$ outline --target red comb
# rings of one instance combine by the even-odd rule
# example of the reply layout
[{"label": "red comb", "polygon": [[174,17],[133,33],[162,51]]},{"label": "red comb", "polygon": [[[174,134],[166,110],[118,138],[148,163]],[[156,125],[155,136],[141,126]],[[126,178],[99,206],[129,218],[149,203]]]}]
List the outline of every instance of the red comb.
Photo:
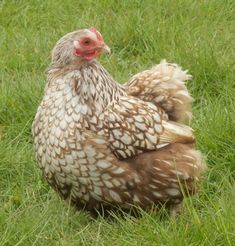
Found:
[{"label": "red comb", "polygon": [[101,35],[99,31],[97,31],[95,27],[91,27],[89,30],[92,32],[94,32],[99,40],[103,41],[102,35]]},{"label": "red comb", "polygon": [[96,33],[97,31],[95,27],[91,27],[89,30]]}]

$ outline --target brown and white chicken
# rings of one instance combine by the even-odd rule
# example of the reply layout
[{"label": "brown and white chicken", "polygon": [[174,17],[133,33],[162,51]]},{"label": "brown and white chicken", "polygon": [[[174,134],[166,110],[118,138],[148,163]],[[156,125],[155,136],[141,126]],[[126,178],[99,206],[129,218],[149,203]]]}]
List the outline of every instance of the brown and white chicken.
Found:
[{"label": "brown and white chicken", "polygon": [[195,139],[191,128],[181,123],[191,117],[190,104],[192,100],[183,82],[191,77],[176,64],[169,64],[164,61],[151,69],[140,73],[131,78],[125,85],[118,84],[112,77],[95,59],[103,53],[110,52],[101,35],[95,28],[90,28],[68,33],[57,42],[52,52],[52,61],[49,69],[45,93],[34,120],[32,129],[37,160],[43,174],[51,186],[65,199],[78,208],[83,208],[91,211],[115,207],[126,209],[138,206],[147,210],[154,205],[163,204],[174,212],[183,199],[185,195],[192,195],[197,189],[204,166],[200,152],[195,150],[193,146]]}]

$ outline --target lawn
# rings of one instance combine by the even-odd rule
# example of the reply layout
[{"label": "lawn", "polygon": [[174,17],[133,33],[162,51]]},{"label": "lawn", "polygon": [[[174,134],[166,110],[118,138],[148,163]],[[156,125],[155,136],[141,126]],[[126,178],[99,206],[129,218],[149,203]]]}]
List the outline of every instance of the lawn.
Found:
[{"label": "lawn", "polygon": [[[62,0],[41,1],[37,0],[0,0],[0,7],[0,214],[0,245],[151,245],[235,245],[235,188],[234,184],[235,158],[235,122],[234,51],[231,43],[234,38],[234,1],[222,0],[195,1],[191,0],[162,0],[130,1],[102,0],[98,1]],[[180,64],[193,75],[193,80],[188,83],[188,88],[195,99],[193,107],[194,116],[193,125],[197,139],[197,147],[206,155],[209,168],[200,194],[186,201],[184,213],[177,219],[165,218],[153,212],[149,214],[142,212],[142,217],[136,218],[126,215],[114,214],[112,219],[99,218],[95,219],[85,212],[77,212],[65,205],[46,183],[37,167],[32,146],[31,124],[38,105],[42,97],[45,84],[45,71],[50,62],[50,53],[56,41],[66,33],[80,28],[94,26],[103,34],[107,44],[112,48],[112,56],[101,57],[101,62],[117,81],[124,82],[132,75],[157,63],[163,58]]]}]

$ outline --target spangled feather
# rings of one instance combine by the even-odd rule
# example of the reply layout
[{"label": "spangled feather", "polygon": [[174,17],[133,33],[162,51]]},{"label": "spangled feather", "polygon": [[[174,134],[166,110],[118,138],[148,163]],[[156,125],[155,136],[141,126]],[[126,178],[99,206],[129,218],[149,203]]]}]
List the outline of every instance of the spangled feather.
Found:
[{"label": "spangled feather", "polygon": [[189,121],[192,115],[191,112],[191,106],[192,98],[189,93],[185,85],[185,81],[191,79],[191,75],[187,75],[187,71],[183,71],[177,64],[169,64],[164,59],[161,63],[153,67],[152,69],[144,71],[135,75],[124,85],[127,93],[130,95],[137,97],[145,101],[149,101],[160,107],[165,110],[170,120],[181,122]]}]

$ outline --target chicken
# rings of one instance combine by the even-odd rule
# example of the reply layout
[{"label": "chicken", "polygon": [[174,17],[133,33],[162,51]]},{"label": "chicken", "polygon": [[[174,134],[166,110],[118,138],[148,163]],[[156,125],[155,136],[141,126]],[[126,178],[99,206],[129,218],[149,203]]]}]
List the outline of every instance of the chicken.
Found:
[{"label": "chicken", "polygon": [[146,210],[150,209],[153,205],[165,205],[174,214],[182,202],[185,195],[191,195],[197,191],[201,176],[205,168],[201,153],[193,148],[195,140],[191,127],[178,123],[191,115],[189,105],[191,100],[183,81],[190,77],[177,66],[163,62],[152,69],[136,75],[127,83],[123,86],[115,82],[111,75],[95,60],[103,53],[109,53],[110,49],[105,43],[101,34],[94,28],[90,28],[68,33],[57,42],[52,52],[52,61],[48,71],[47,83],[44,96],[35,116],[32,128],[37,161],[42,172],[49,184],[66,200],[78,209],[82,208],[91,211],[96,211],[119,207],[128,211],[133,207],[140,207]]}]

